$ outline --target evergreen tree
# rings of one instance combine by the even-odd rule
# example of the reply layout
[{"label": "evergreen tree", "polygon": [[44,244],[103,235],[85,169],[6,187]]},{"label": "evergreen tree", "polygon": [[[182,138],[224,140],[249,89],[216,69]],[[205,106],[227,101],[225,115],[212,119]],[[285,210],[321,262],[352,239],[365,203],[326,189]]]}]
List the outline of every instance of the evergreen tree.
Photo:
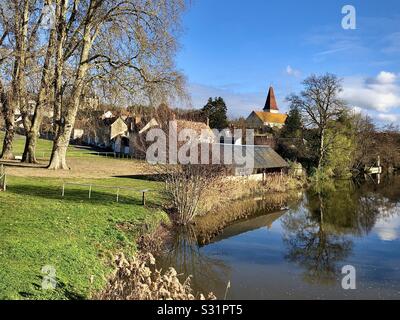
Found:
[{"label": "evergreen tree", "polygon": [[302,134],[303,126],[301,114],[299,110],[296,106],[292,106],[290,109],[285,125],[282,131],[282,136],[288,138],[300,138]]},{"label": "evergreen tree", "polygon": [[205,118],[208,118],[210,122],[210,126],[211,128],[222,129],[226,128],[228,126],[227,113],[227,107],[223,98],[219,97],[214,99],[210,98],[209,97],[207,104],[202,108],[202,112]]}]

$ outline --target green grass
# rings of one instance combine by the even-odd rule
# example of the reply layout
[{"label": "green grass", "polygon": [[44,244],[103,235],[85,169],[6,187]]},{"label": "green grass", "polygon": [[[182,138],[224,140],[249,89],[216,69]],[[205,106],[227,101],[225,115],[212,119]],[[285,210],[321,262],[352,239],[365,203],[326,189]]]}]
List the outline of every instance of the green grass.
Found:
[{"label": "green grass", "polygon": [[[112,270],[112,258],[115,253],[121,251],[128,255],[134,254],[136,248],[135,239],[145,230],[159,224],[161,220],[167,219],[165,213],[158,209],[161,200],[157,192],[161,186],[157,183],[141,180],[118,178],[91,180],[90,183],[106,186],[124,186],[141,189],[148,188],[156,191],[148,194],[146,207],[141,206],[141,193],[124,190],[120,192],[120,203],[116,203],[115,190],[93,188],[92,199],[88,200],[88,187],[66,186],[65,199],[61,199],[61,180],[46,178],[28,178],[8,177],[8,192],[0,192],[0,299],[70,299],[89,298],[92,293],[102,288],[106,282],[106,278]],[[47,265],[54,266],[56,271],[57,285],[56,290],[42,290],[41,285],[43,277],[42,268]],[[87,183],[88,180],[74,180],[69,182]]]},{"label": "green grass", "polygon": [[[36,152],[37,157],[43,159],[49,159],[51,154],[53,142],[50,140],[38,139],[37,143]],[[68,148],[68,156],[73,157],[97,157],[98,155],[93,153],[91,150],[77,147],[77,146],[70,145]],[[15,135],[13,146],[13,151],[16,156],[20,156],[23,154],[25,143],[25,136],[19,135]],[[0,131],[0,146],[3,146],[4,132]],[[1,153],[1,147],[0,150]]]}]

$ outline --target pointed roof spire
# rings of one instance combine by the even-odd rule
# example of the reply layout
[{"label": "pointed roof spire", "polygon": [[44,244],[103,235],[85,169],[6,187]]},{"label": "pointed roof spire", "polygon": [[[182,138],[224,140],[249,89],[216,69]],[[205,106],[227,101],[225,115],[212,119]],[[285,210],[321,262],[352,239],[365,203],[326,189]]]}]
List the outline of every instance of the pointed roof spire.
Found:
[{"label": "pointed roof spire", "polygon": [[263,110],[267,112],[275,111],[279,111],[275,96],[273,87],[271,86],[270,86],[267,99]]}]

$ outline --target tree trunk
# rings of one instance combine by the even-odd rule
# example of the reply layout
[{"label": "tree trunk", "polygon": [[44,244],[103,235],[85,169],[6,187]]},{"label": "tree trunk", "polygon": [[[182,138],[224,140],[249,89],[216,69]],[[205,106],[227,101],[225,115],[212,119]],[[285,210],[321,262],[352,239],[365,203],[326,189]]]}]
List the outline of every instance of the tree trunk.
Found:
[{"label": "tree trunk", "polygon": [[[68,169],[66,158],[67,149],[69,144],[70,138],[75,122],[77,112],[80,105],[80,101],[84,85],[85,78],[89,67],[89,54],[94,40],[91,36],[91,22],[93,11],[93,7],[91,6],[88,13],[88,21],[87,21],[84,29],[83,40],[79,64],[71,96],[71,101],[67,106],[65,112],[61,114],[61,118],[58,122],[58,126],[55,139],[54,141],[52,154],[48,168],[56,170],[59,169]],[[55,112],[58,112],[57,107],[57,99],[56,97],[55,108]]]},{"label": "tree trunk", "polygon": [[22,162],[29,163],[34,163],[32,164],[38,163],[38,162],[36,158],[36,153],[37,133],[31,128],[29,132],[28,132],[26,136],[26,140],[24,152],[22,160]]},{"label": "tree trunk", "polygon": [[50,95],[50,85],[51,71],[50,65],[52,57],[55,51],[55,37],[56,33],[54,29],[52,29],[49,36],[49,41],[45,59],[43,66],[41,85],[34,113],[29,130],[26,135],[26,140],[24,152],[22,161],[28,163],[37,163],[36,154],[36,144],[43,118],[44,107],[48,102],[48,98]]},{"label": "tree trunk", "polygon": [[319,153],[318,166],[318,170],[321,170],[323,166],[323,164],[325,152],[324,147],[325,149],[325,129],[322,129],[320,133],[320,144]]},{"label": "tree trunk", "polygon": [[5,124],[6,129],[1,156],[0,158],[3,160],[13,160],[14,158],[14,154],[13,156],[12,149],[13,141],[15,133],[14,124],[14,114],[13,109],[9,111],[5,118],[6,122],[6,126]]},{"label": "tree trunk", "polygon": [[26,100],[25,89],[26,84],[25,77],[26,55],[27,36],[28,34],[29,10],[29,1],[25,0],[22,13],[17,10],[15,18],[15,27],[16,33],[15,37],[16,47],[16,55],[13,68],[13,77],[11,83],[11,96],[7,97],[2,84],[0,86],[2,98],[1,97],[3,112],[5,120],[6,132],[3,144],[1,159],[14,159],[12,151],[13,141],[15,134],[15,112],[18,108],[23,113],[22,107],[26,107],[26,105],[22,102]]},{"label": "tree trunk", "polygon": [[39,134],[40,126],[42,122],[43,117],[43,113],[42,106],[38,106],[35,110],[31,125],[28,132],[26,134],[26,138],[23,156],[22,158],[22,162],[29,163],[38,163],[36,156],[36,147]]},{"label": "tree trunk", "polygon": [[14,127],[15,123],[15,112],[14,108],[10,105],[10,101],[4,88],[1,79],[0,82],[0,101],[2,105],[2,109],[5,122],[5,128],[6,130],[3,145],[2,151],[0,155],[0,159],[6,160],[10,160],[14,159],[12,151],[12,147],[15,131]]},{"label": "tree trunk", "polygon": [[69,138],[71,133],[67,130],[62,133],[62,134],[58,136],[54,142],[52,154],[48,168],[48,169],[57,170],[61,169],[64,170],[68,170],[69,168],[67,164],[66,159],[67,150],[69,142]]}]

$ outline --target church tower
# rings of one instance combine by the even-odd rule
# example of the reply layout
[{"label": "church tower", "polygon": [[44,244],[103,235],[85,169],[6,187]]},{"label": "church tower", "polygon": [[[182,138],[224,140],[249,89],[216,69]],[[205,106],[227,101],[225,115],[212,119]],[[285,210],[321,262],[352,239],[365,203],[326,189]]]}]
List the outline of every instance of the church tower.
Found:
[{"label": "church tower", "polygon": [[279,113],[279,108],[278,108],[275,96],[273,87],[271,86],[269,89],[268,95],[263,111],[266,112],[275,113]]}]

